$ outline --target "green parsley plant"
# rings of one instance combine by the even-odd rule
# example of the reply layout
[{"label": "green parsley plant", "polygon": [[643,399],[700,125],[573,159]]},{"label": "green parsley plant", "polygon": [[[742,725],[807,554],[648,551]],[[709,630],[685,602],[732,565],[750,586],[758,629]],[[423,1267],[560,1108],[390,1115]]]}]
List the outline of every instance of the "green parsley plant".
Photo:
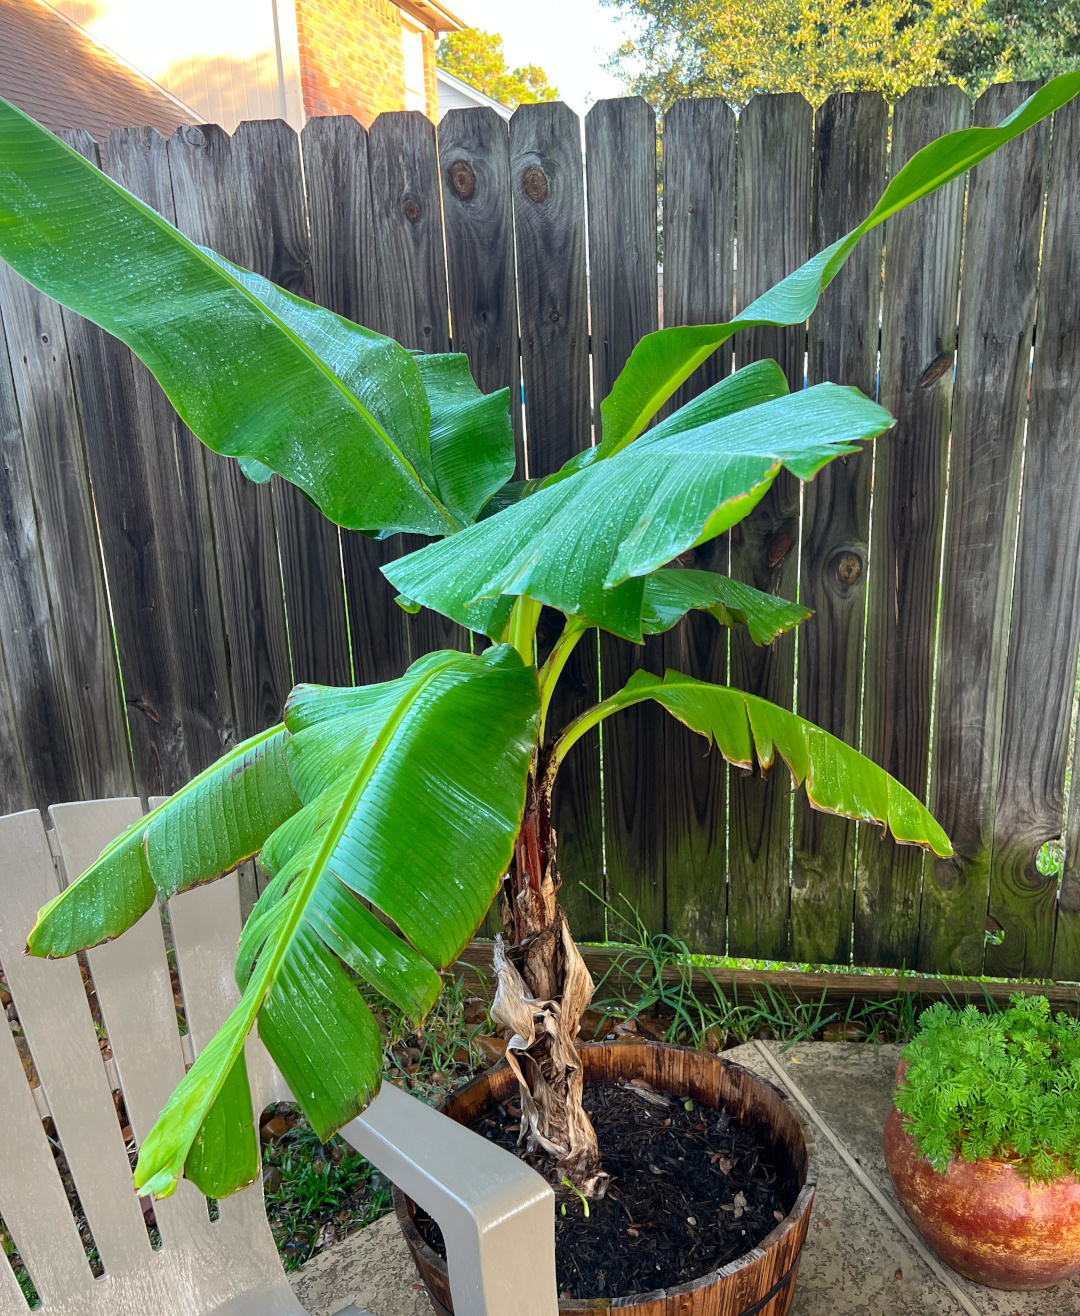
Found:
[{"label": "green parsley plant", "polygon": [[1080,1021],[1061,1013],[1053,1018],[1046,997],[1015,994],[1007,1011],[986,1015],[971,1005],[959,1012],[940,1002],[920,1015],[918,1035],[902,1053],[909,1066],[894,1102],[922,1154],[943,1174],[954,1156],[970,1161],[986,1158],[1008,1160],[1033,1181],[1049,1182],[1080,1171]]}]

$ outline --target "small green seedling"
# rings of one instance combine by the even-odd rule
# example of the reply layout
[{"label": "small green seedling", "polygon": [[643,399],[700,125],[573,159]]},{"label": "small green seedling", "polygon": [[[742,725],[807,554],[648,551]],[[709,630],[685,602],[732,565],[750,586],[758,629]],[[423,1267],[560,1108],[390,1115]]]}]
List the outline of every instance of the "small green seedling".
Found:
[{"label": "small green seedling", "polygon": [[[580,1200],[582,1204],[585,1218],[589,1218],[590,1212],[588,1200],[577,1188],[568,1177],[564,1176],[561,1181],[561,1184],[571,1190]],[[561,1213],[565,1218],[566,1212],[566,1205],[564,1202],[561,1207]]]}]

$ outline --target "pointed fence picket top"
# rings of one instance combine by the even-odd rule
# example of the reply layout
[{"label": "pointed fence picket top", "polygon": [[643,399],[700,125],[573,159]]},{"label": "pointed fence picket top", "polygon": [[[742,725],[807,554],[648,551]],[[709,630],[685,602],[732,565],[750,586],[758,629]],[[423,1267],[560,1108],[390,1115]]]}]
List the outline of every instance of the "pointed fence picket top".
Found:
[{"label": "pointed fence picket top", "polygon": [[[702,952],[1080,978],[1080,804],[1065,799],[1080,621],[1077,431],[1080,427],[1075,211],[1080,180],[1075,103],[975,171],[872,233],[804,328],[742,333],[686,382],[680,401],[745,361],[777,355],[795,388],[829,377],[876,394],[898,423],[871,451],[829,468],[810,487],[782,478],[739,532],[696,553],[696,561],[815,607],[808,626],[763,652],[698,615],[639,649],[607,637],[578,646],[553,715],[571,717],[635,670],[670,667],[763,692],[845,736],[928,800],[958,844],[955,861],[931,862],[869,829],[811,813],[780,771],[766,782],[731,771],[656,708],[635,708],[580,742],[563,772],[554,804],[566,907],[582,939],[622,933],[590,890]],[[121,129],[100,145],[74,133],[72,143],[193,236],[297,292],[422,351],[468,350],[480,385],[510,388],[521,473],[546,474],[599,438],[599,404],[638,338],[658,326],[719,321],[861,217],[888,176],[923,143],[972,121],[972,105],[957,87],[911,90],[891,110],[875,95],[836,96],[815,111],[797,96],[755,98],[738,116],[720,100],[679,101],[660,119],[638,98],[599,102],[582,122],[563,104],[521,106],[508,126],[483,109],[449,114],[438,129],[418,113],[382,114],[367,131],[350,118],[312,119],[299,139],[280,122],[179,129],[168,142],[148,129]],[[463,629],[432,615],[406,616],[378,568],[416,543],[339,533],[279,479],[260,487],[194,440],[128,349],[30,289],[0,268],[0,810],[176,789],[232,742],[276,721],[292,683],[389,680],[427,650],[471,644]],[[974,107],[975,122],[995,122],[1025,95],[1025,87],[996,86]],[[1047,840],[1065,849],[1063,876],[1038,855]],[[554,618],[544,616],[539,642],[552,643]]]}]

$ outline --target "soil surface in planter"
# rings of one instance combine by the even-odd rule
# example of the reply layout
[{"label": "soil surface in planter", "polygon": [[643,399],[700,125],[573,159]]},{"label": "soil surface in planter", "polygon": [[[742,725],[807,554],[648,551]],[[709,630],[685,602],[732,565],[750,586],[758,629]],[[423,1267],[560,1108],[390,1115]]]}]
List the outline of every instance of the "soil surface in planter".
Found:
[{"label": "soil surface in planter", "polygon": [[[611,1182],[605,1199],[589,1203],[589,1218],[585,1218],[581,1200],[563,1186],[557,1188],[555,1233],[557,1284],[561,1297],[576,1299],[623,1297],[692,1281],[741,1256],[760,1242],[792,1208],[798,1193],[797,1177],[784,1149],[773,1146],[767,1128],[742,1128],[724,1112],[659,1092],[640,1081],[586,1083],[583,1102],[594,1123]],[[494,1108],[470,1127],[519,1156],[517,1140],[521,1110],[516,1100]],[[417,1208],[416,1227],[428,1245],[445,1258],[445,1246],[437,1223]],[[522,1157],[553,1182],[553,1163]]]}]

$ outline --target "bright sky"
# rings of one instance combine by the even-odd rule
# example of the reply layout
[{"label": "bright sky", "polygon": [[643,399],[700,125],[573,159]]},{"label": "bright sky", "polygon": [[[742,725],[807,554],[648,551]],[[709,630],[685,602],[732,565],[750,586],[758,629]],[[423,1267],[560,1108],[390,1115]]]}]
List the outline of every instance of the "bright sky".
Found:
[{"label": "bright sky", "polygon": [[595,100],[626,94],[622,84],[602,65],[625,38],[624,26],[611,9],[601,7],[599,0],[449,0],[449,7],[459,18],[487,31],[502,34],[507,63],[511,68],[530,63],[540,66],[560,92],[560,98],[582,115]]}]

